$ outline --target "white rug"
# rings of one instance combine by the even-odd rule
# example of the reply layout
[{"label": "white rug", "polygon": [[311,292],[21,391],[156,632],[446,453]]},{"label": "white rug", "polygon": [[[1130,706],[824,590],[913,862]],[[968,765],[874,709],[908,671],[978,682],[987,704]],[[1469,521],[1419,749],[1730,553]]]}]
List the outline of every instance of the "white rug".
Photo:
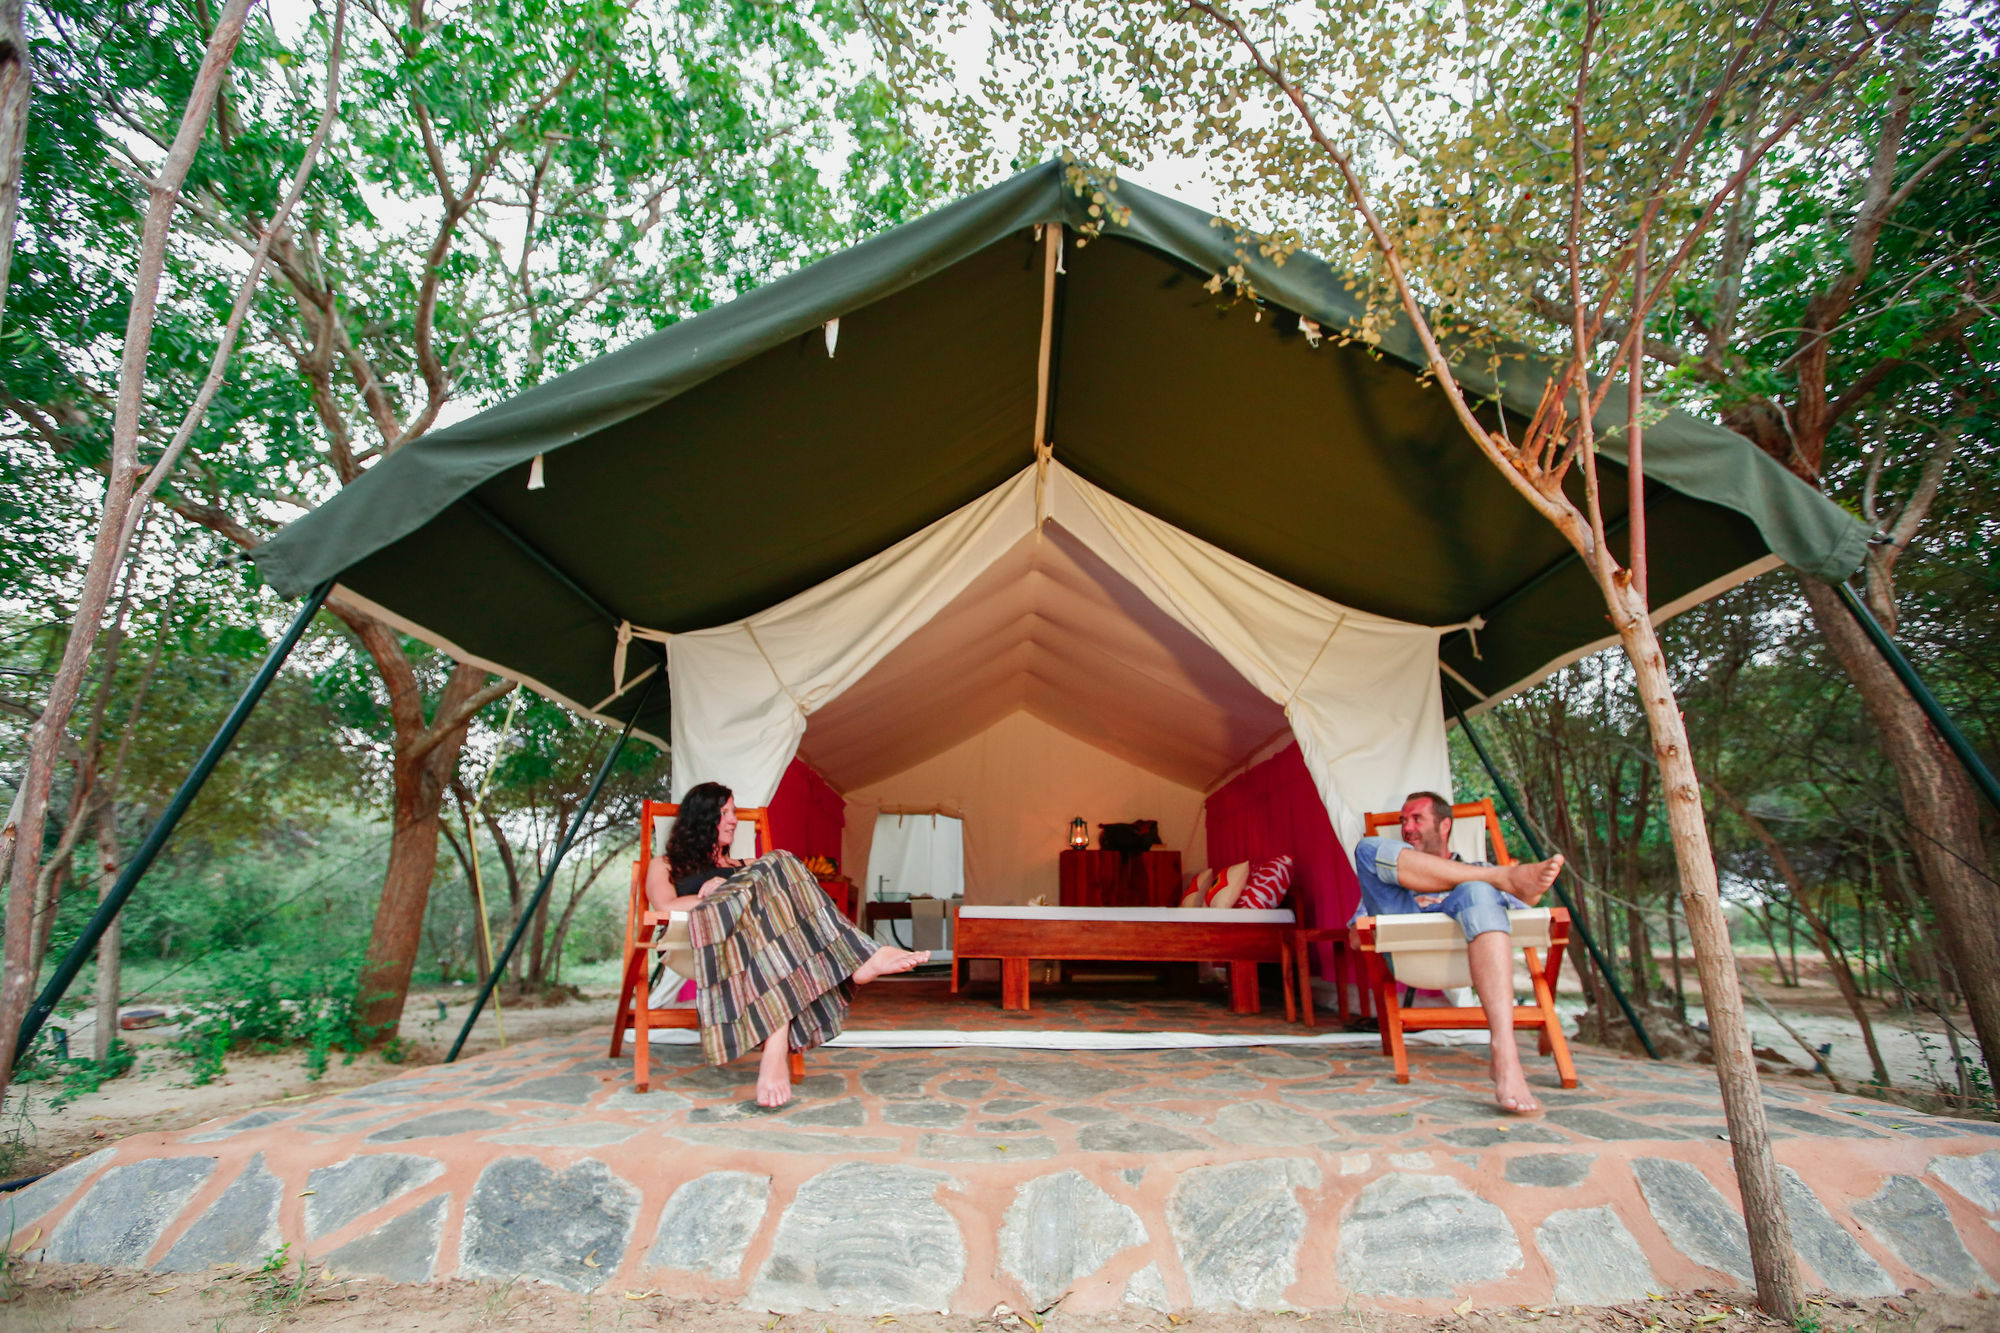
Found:
[{"label": "white rug", "polygon": [[[1161,1031],[1147,1032],[1108,1032],[1044,1030],[981,1030],[929,1029],[865,1030],[846,1031],[825,1044],[836,1047],[896,1049],[979,1047],[1054,1050],[1136,1050],[1276,1046],[1320,1046],[1369,1047],[1379,1049],[1380,1037],[1372,1033],[1325,1033],[1260,1036]],[[1407,1045],[1447,1046],[1488,1044],[1489,1035],[1482,1031],[1437,1031],[1406,1034]],[[700,1033],[691,1029],[655,1029],[649,1033],[651,1044],[698,1045]],[[636,1034],[628,1028],[626,1040],[636,1041]]]}]

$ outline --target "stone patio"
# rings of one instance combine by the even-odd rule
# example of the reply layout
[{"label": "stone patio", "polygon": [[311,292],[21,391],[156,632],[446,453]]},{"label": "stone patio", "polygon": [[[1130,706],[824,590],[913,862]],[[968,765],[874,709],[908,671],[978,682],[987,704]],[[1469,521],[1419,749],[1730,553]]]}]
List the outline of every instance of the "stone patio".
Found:
[{"label": "stone patio", "polygon": [[[629,1059],[605,1060],[603,1035],[535,1042],[291,1107],[271,1107],[181,1132],[129,1138],[6,1198],[16,1246],[58,1260],[186,1272],[217,1263],[256,1264],[282,1243],[337,1272],[406,1281],[523,1276],[573,1290],[667,1291],[779,1310],[1040,1310],[1337,1308],[1351,1301],[1430,1311],[1458,1303],[1611,1303],[1668,1291],[1749,1286],[1750,1266],[1714,1082],[1705,1069],[1579,1054],[1580,1090],[1561,1091],[1547,1062],[1528,1056],[1547,1113],[1530,1121],[1503,1117],[1488,1102],[1482,1048],[1413,1048],[1409,1086],[1369,1047],[1108,1051],[831,1049],[812,1053],[794,1105],[770,1114],[751,1103],[752,1065],[705,1069],[690,1046],[656,1046],[651,1093],[632,1091]],[[1766,1089],[1799,1252],[1813,1287],[1846,1296],[2000,1289],[2000,1126],[1928,1117],[1779,1081]],[[1274,1018],[1235,1020],[1203,1002],[1081,1000],[1055,992],[1030,1017],[1039,1028],[1094,1015],[1098,1027],[1301,1033]],[[938,983],[915,982],[856,1009],[857,1027],[891,1025],[918,1011],[962,1026],[1022,1026],[980,999],[943,1000]]]}]

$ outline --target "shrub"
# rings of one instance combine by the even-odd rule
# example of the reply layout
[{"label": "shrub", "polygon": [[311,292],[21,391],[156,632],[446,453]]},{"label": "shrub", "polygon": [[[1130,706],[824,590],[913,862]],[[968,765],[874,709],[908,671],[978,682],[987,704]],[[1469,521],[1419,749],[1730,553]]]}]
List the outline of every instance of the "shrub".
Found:
[{"label": "shrub", "polygon": [[191,1082],[200,1087],[226,1073],[226,1056],[243,1051],[273,1052],[303,1045],[309,1079],[318,1080],[327,1071],[333,1051],[344,1051],[350,1059],[365,1048],[376,1030],[358,1023],[355,1016],[358,958],[346,956],[319,959],[303,965],[277,956],[268,948],[240,950],[220,962],[214,972],[218,977],[208,994],[194,1000],[195,1016],[173,1045],[189,1058]]}]

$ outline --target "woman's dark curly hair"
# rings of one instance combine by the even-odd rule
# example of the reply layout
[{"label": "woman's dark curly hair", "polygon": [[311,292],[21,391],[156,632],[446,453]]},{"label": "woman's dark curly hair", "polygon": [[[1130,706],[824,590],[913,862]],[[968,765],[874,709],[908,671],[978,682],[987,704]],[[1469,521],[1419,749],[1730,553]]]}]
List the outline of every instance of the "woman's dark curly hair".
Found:
[{"label": "woman's dark curly hair", "polygon": [[678,813],[669,836],[666,851],[671,877],[677,884],[683,878],[715,866],[722,808],[734,797],[731,789],[721,783],[705,782],[692,787],[682,798]]}]

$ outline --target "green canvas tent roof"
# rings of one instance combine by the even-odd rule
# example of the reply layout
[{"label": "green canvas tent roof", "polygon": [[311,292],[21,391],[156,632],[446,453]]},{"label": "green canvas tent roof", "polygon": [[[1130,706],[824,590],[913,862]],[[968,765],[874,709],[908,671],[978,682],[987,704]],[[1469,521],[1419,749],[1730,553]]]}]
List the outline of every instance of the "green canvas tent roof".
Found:
[{"label": "green canvas tent roof", "polygon": [[[1485,617],[1477,638],[1447,637],[1443,662],[1477,692],[1497,697],[1608,637],[1602,599],[1569,548],[1478,453],[1436,389],[1416,379],[1420,356],[1407,326],[1391,327],[1379,351],[1306,338],[1300,316],[1337,331],[1360,312],[1337,271],[1307,255],[1242,260],[1263,306],[1209,293],[1204,283],[1239,260],[1236,232],[1203,212],[1126,183],[1114,197],[1130,214],[1081,243],[1089,202],[1052,161],[582,366],[400,450],[254,553],[273,586],[294,596],[330,578],[422,636],[591,711],[608,695],[620,621],[675,633],[732,621],[815,585],[991,490],[1031,462],[1044,287],[1038,223],[1071,227],[1057,302],[1047,431],[1058,458],[1091,483],[1294,584],[1360,610],[1435,626]],[[1651,584],[1657,606],[1691,602],[1780,559],[1824,578],[1844,578],[1861,564],[1867,534],[1860,523],[1729,431],[1676,412],[1647,431]],[[1622,442],[1606,443],[1609,522],[1622,527]],[[1541,388],[1517,373],[1501,400],[1524,420]],[[668,700],[656,692],[638,728],[664,737]],[[600,716],[625,718],[637,692],[601,704]],[[527,489],[535,456],[544,456],[546,487]],[[824,324],[839,319],[837,350],[829,356]],[[1468,388],[1492,390],[1468,367]]]}]

